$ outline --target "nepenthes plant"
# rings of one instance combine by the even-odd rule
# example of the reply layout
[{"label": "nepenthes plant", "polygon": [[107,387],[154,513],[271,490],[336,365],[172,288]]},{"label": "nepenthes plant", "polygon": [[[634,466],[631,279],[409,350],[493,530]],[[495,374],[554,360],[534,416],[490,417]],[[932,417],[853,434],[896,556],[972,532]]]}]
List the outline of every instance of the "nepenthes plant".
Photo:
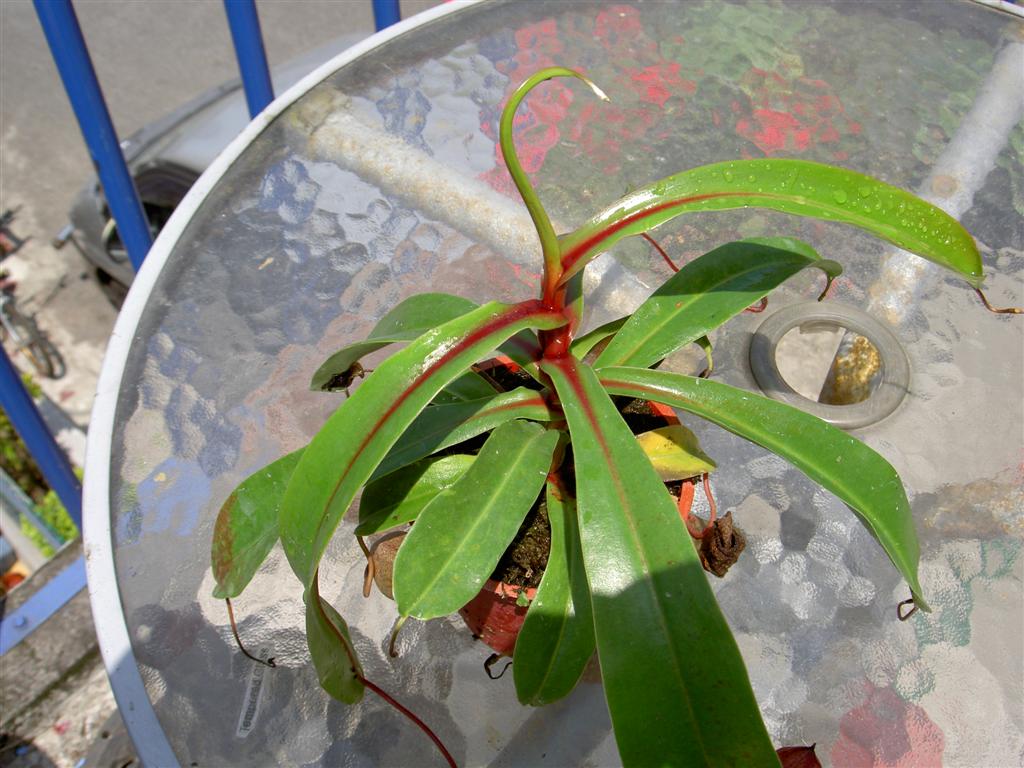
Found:
[{"label": "nepenthes plant", "polygon": [[[806,268],[819,269],[830,282],[842,269],[805,243],[786,237],[753,238],[725,244],[687,263],[628,316],[581,334],[586,266],[625,237],[642,236],[683,213],[757,207],[852,225],[957,273],[977,290],[983,278],[977,245],[956,220],[910,193],[849,170],[799,160],[759,159],[720,163],[687,170],[630,193],[576,229],[559,237],[515,153],[512,127],[517,107],[537,84],[554,77],[576,78],[605,100],[604,92],[579,72],[554,66],[523,81],[501,113],[499,136],[505,162],[536,227],[544,266],[540,295],[517,302],[476,304],[458,296],[434,293],[411,297],[388,311],[364,341],[345,346],[324,363],[313,377],[312,388],[350,393],[306,447],[279,459],[242,482],[223,505],[216,524],[211,556],[218,598],[238,597],[278,540],[303,589],[309,650],[323,689],[335,699],[352,704],[368,688],[399,704],[364,676],[344,619],[319,593],[319,564],[338,525],[362,490],[356,533],[365,553],[364,537],[399,529],[406,532],[393,563],[393,593],[399,618],[426,620],[456,613],[479,593],[532,508],[544,501],[552,539],[545,570],[516,641],[512,667],[517,696],[524,705],[543,705],[569,694],[596,653],[619,752],[624,765],[779,765],[738,648],[712,593],[695,541],[701,536],[667,488],[657,452],[692,458],[700,450],[679,430],[662,433],[677,444],[652,450],[624,421],[621,403],[636,400],[658,403],[711,422],[784,458],[851,508],[907,582],[912,596],[904,608],[929,610],[918,577],[919,546],[907,497],[898,474],[882,456],[841,430],[786,404],[706,378],[657,369],[665,358],[693,343],[709,349],[708,334]],[[499,354],[515,363],[523,385],[496,387],[479,364]],[[368,371],[360,360],[396,343],[405,345]],[[727,726],[729,738],[711,738]]]}]

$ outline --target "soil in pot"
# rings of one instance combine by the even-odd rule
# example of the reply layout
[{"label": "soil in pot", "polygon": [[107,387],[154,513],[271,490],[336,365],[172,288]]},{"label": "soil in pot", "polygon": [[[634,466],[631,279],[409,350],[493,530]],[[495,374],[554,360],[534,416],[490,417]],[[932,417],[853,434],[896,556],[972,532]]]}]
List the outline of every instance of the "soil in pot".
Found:
[{"label": "soil in pot", "polygon": [[530,511],[521,526],[516,537],[504,554],[492,574],[491,579],[510,585],[527,588],[536,588],[540,584],[550,551],[551,536],[546,505],[540,498]]}]

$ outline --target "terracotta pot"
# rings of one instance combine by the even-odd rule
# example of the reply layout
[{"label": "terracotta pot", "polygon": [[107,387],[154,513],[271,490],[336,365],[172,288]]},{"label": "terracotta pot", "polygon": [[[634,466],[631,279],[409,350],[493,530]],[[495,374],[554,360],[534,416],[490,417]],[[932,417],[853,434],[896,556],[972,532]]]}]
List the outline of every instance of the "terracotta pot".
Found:
[{"label": "terracotta pot", "polygon": [[[524,588],[489,579],[477,596],[459,611],[464,621],[475,637],[481,640],[499,654],[508,656],[512,655],[518,635],[528,610],[528,605],[520,605],[516,602]],[[536,594],[536,588],[525,588],[527,600],[532,601]]]},{"label": "terracotta pot", "polygon": [[[523,587],[488,579],[478,595],[459,611],[464,621],[475,637],[483,641],[498,654],[512,656],[517,638],[529,606],[517,604]],[[668,426],[677,424],[678,420],[674,411],[668,406],[648,401],[649,406],[654,414],[663,418]],[[536,594],[536,588],[525,588],[526,596],[531,603]]]}]

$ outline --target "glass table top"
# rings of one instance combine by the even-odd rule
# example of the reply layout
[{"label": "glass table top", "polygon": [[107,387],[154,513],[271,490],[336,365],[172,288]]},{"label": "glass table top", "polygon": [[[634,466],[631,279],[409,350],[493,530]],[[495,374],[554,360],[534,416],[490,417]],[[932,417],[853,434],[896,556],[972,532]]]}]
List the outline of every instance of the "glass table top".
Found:
[{"label": "glass table top", "polygon": [[[441,761],[425,737],[375,696],[346,707],[321,692],[305,646],[302,591],[278,547],[234,607],[247,646],[278,661],[273,671],[255,667],[234,647],[224,603],[211,597],[210,543],[216,511],[235,485],[257,468],[304,444],[345,395],[308,392],[309,376],[331,352],[366,333],[386,310],[413,293],[436,290],[510,301],[534,295],[540,271],[539,249],[496,145],[498,114],[513,87],[541,67],[559,64],[583,70],[613,98],[604,105],[572,81],[545,83],[523,104],[515,128],[520,155],[559,228],[575,226],[630,189],[699,163],[754,157],[800,157],[864,171],[950,207],[980,242],[992,303],[1020,304],[1024,254],[1024,131],[1015,94],[992,82],[1007,67],[1020,78],[1023,20],[966,2],[487,2],[432,15],[350,61],[290,102],[209,184],[176,238],[164,235],[149,266],[152,288],[129,303],[145,309],[121,321],[120,388],[103,394],[112,407],[107,498],[86,511],[90,520],[108,520],[123,616],[97,615],[99,624],[124,622],[147,702],[182,765],[427,765]],[[798,236],[847,268],[829,299],[863,310],[893,330],[910,361],[910,390],[893,415],[853,433],[882,453],[904,477],[923,547],[921,581],[935,611],[897,622],[895,608],[908,589],[853,513],[782,460],[718,428],[684,416],[720,467],[712,477],[718,502],[748,534],[748,552],[713,588],[737,637],[775,744],[816,744],[826,764],[1018,765],[1022,748],[1022,494],[1024,343],[1020,319],[986,313],[965,283],[927,268],[906,273],[906,257],[849,227],[752,210],[684,216],[657,230],[659,244],[682,263],[728,240],[764,234]],[[474,641],[457,616],[404,627],[395,661],[386,654],[394,604],[360,594],[364,561],[345,521],[327,552],[321,591],[345,616],[368,674],[426,720],[463,765],[614,765],[618,760],[599,683],[585,680],[568,699],[538,711],[517,705],[510,675],[492,682],[482,668],[490,650]],[[634,237],[592,268],[587,327],[629,311],[669,273],[647,244]],[[714,337],[717,379],[759,392],[747,359],[751,338],[766,316],[821,292],[820,276],[800,275],[770,299],[766,314],[739,315]],[[972,109],[995,90],[1010,117]]]}]

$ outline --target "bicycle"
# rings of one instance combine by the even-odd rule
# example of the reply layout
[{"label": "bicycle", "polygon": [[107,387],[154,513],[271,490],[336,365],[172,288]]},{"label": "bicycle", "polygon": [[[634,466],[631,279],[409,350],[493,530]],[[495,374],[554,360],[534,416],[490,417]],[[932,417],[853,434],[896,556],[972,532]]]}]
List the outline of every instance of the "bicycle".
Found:
[{"label": "bicycle", "polygon": [[54,379],[60,379],[66,372],[66,366],[62,356],[36,324],[34,318],[23,314],[17,307],[14,295],[15,281],[0,273],[0,340],[10,339],[16,351],[24,354],[35,369],[42,376]]}]

